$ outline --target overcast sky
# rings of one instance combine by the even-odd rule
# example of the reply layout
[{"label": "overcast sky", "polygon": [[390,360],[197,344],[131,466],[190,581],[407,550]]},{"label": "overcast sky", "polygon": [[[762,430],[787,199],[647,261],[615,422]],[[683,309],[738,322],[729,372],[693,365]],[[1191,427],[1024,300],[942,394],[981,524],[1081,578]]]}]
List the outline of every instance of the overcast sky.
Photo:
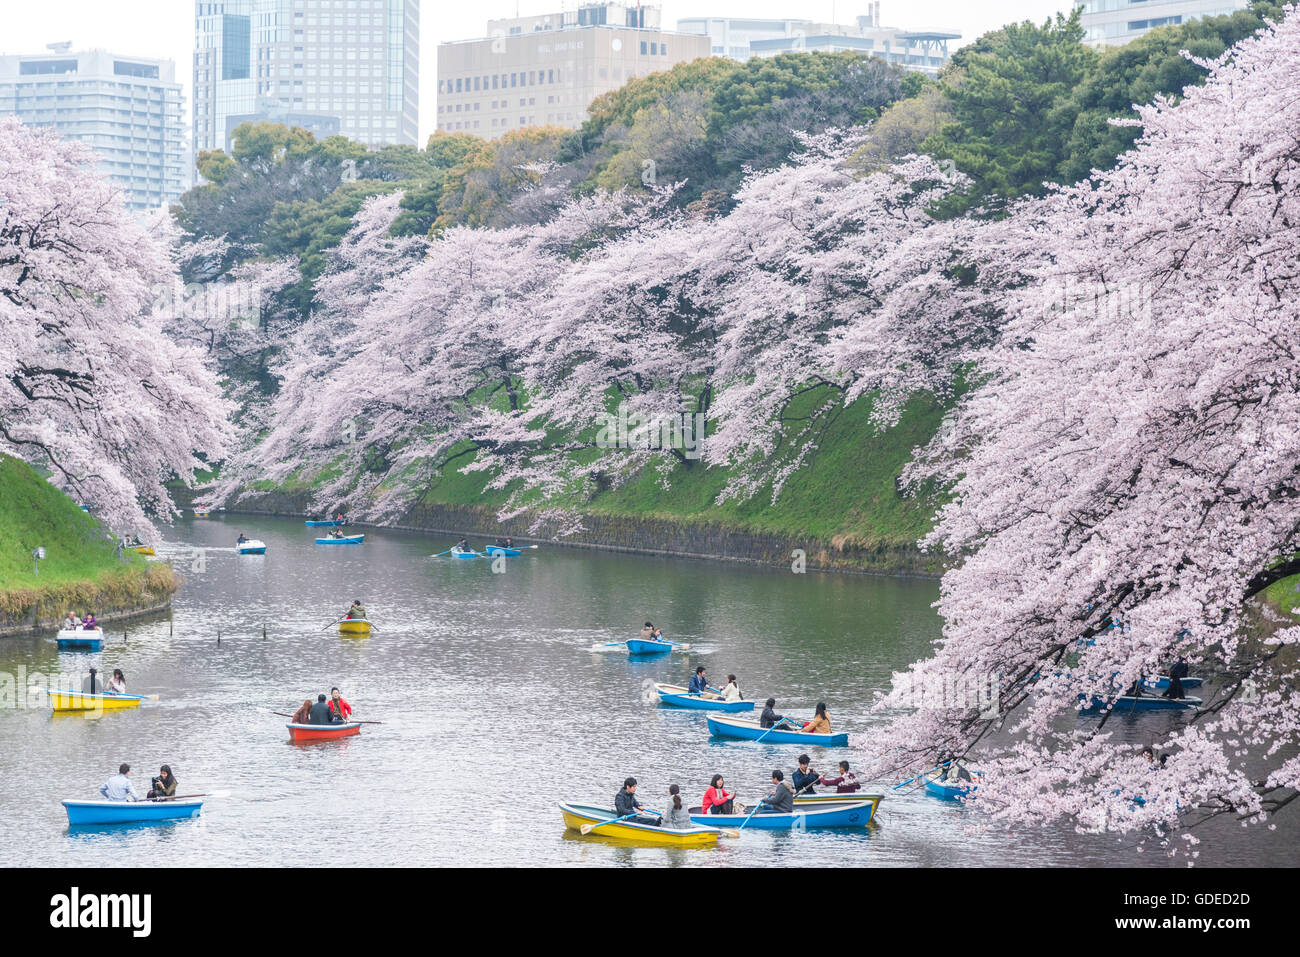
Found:
[{"label": "overcast sky", "polygon": [[[71,40],[74,49],[101,48],[123,55],[174,59],[185,90],[186,110],[192,106],[190,93],[194,0],[0,0],[0,54],[44,53],[46,44]],[[450,0],[422,0],[421,15],[420,141],[421,145],[433,129],[436,88],[436,46],[441,42],[485,36],[487,19],[546,13],[578,6],[577,0],[482,0],[473,4]],[[887,25],[908,28],[952,27],[961,32],[965,43],[1008,22],[1026,19],[1039,21],[1072,5],[1068,0],[881,0],[882,21]],[[866,0],[663,0],[663,24],[671,30],[680,16],[737,16],[761,18],[800,18],[826,22],[852,23],[855,16],[866,11]]]}]

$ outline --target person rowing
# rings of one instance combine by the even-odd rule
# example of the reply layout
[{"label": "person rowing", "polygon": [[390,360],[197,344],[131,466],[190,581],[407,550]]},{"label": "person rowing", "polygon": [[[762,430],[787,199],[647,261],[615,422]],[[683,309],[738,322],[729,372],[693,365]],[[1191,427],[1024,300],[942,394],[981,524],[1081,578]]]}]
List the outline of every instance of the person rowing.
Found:
[{"label": "person rowing", "polygon": [[1185,658],[1179,658],[1169,669],[1169,686],[1164,693],[1165,698],[1177,700],[1185,697],[1182,679],[1188,676],[1189,669]]},{"label": "person rowing", "polygon": [[940,768],[939,781],[950,785],[962,782],[971,782],[972,778],[968,770],[949,752],[944,752],[940,758]]},{"label": "person rowing", "polygon": [[495,543],[496,546],[506,548],[513,548],[512,539],[508,537],[503,538],[498,536]]},{"label": "person rowing", "polygon": [[775,710],[776,698],[768,698],[760,718],[760,728],[769,729],[775,726],[784,727],[790,727],[795,726],[794,720],[783,714],[778,714]]},{"label": "person rowing", "polygon": [[792,813],[794,808],[793,800],[794,794],[789,785],[785,784],[783,772],[776,768],[772,773],[773,792],[761,799],[759,813]]},{"label": "person rowing", "polygon": [[615,813],[620,817],[626,818],[632,816],[632,822],[659,826],[663,819],[642,814],[645,808],[635,797],[637,785],[635,778],[629,776],[625,781],[623,788],[616,793],[615,800]]},{"label": "person rowing", "polygon": [[466,538],[462,538],[455,547],[455,550],[460,553],[466,553],[472,551],[468,543]]},{"label": "person rowing", "polygon": [[703,695],[710,692],[717,694],[719,690],[708,684],[706,676],[706,668],[702,665],[697,667],[695,673],[690,680],[688,693],[694,695]]},{"label": "person rowing", "polygon": [[109,801],[139,801],[140,797],[135,791],[129,777],[130,771],[130,764],[122,763],[119,768],[118,774],[112,777],[103,785],[99,789],[99,793]]},{"label": "person rowing", "polygon": [[345,614],[345,620],[366,620],[366,611],[360,600],[355,600]]}]

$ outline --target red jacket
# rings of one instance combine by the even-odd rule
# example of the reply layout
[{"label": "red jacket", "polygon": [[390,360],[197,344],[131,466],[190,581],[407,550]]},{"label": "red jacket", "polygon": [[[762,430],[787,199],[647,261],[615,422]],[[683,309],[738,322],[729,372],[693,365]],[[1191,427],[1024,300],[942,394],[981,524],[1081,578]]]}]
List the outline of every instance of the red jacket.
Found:
[{"label": "red jacket", "polygon": [[721,788],[715,788],[711,786],[705,792],[702,802],[702,813],[708,814],[712,806],[722,806],[734,796]]},{"label": "red jacket", "polygon": [[341,712],[341,717],[345,720],[349,718],[352,712],[350,705],[340,696],[337,703],[340,707],[336,708],[336,703],[334,699],[329,699],[329,705],[331,713]]}]

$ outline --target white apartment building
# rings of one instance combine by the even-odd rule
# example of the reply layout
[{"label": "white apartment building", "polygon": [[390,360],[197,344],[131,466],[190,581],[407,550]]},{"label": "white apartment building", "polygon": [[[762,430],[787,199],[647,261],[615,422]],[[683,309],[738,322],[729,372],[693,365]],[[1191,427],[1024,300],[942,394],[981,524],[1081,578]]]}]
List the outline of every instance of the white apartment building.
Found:
[{"label": "white apartment building", "polygon": [[587,108],[596,97],[620,87],[633,78],[670,69],[674,65],[710,55],[708,37],[661,30],[659,7],[600,3],[557,14],[489,21],[487,37],[438,45],[437,130],[468,133],[492,140],[510,130],[545,124],[577,129],[587,117]]},{"label": "white apartment building", "polygon": [[85,143],[100,156],[99,168],[123,189],[127,207],[139,211],[162,208],[176,200],[189,185],[181,84],[176,81],[173,61],[123,56],[101,50],[70,52],[71,43],[51,44],[52,53],[28,56],[0,56],[0,114],[16,114],[27,126],[55,128],[62,136]]},{"label": "white apartment building", "polygon": [[961,33],[952,29],[907,30],[883,25],[879,2],[867,3],[868,14],[857,17],[854,24],[831,24],[802,19],[715,18],[708,17],[679,19],[676,26],[680,32],[708,35],[712,54],[742,61],[754,56],[769,57],[783,53],[816,51],[831,52],[848,50],[876,56],[907,69],[934,75],[949,61],[948,42],[960,39]]},{"label": "white apartment building", "polygon": [[1109,46],[1122,45],[1154,28],[1179,24],[1195,19],[1226,14],[1248,7],[1248,0],[1081,0],[1082,7],[1081,24],[1085,30],[1085,43],[1096,46]]},{"label": "white apartment building", "polygon": [[338,133],[372,147],[399,143],[417,146],[419,41],[419,0],[195,0],[194,107],[194,151],[229,149],[232,131],[245,121],[264,120],[305,127],[321,138]]}]

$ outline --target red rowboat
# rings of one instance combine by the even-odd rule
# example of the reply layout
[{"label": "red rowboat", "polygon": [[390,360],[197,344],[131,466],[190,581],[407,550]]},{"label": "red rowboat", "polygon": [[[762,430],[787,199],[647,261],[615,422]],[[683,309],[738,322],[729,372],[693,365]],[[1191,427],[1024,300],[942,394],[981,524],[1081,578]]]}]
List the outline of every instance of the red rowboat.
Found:
[{"label": "red rowboat", "polygon": [[287,724],[291,741],[296,742],[305,742],[336,739],[348,736],[359,734],[361,726],[360,722],[332,724]]}]

